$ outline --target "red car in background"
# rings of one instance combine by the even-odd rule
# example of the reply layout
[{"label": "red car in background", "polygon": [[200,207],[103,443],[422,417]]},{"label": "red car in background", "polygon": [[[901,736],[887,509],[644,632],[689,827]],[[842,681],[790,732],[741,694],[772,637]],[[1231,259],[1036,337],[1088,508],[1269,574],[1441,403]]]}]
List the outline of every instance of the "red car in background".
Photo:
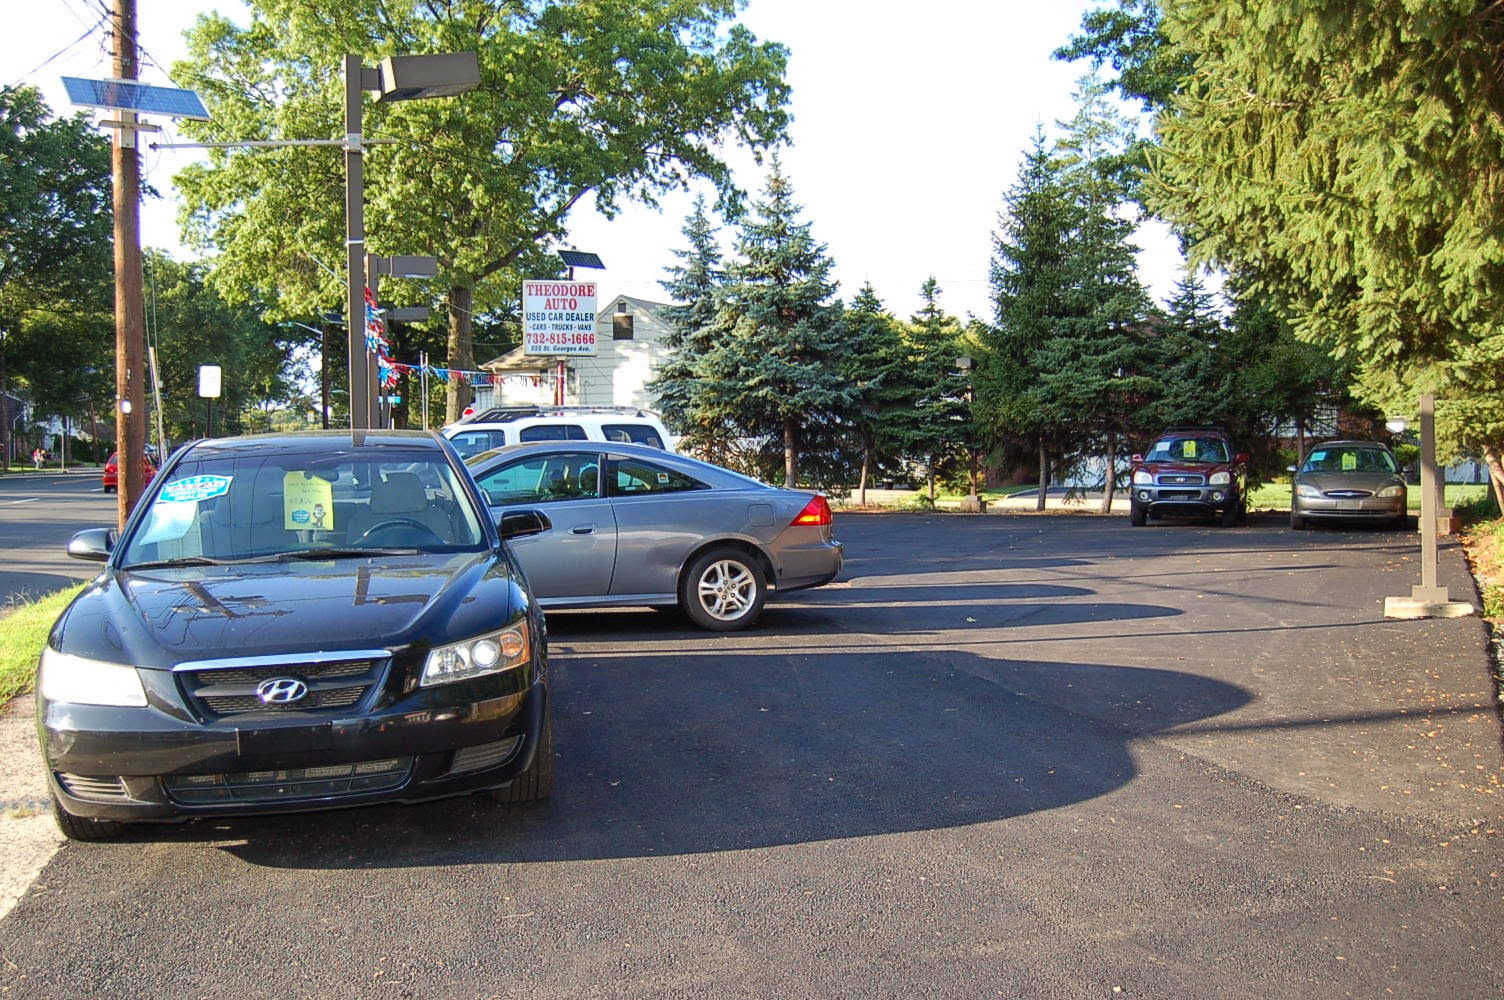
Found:
[{"label": "red car in background", "polygon": [[[117,492],[119,483],[119,453],[115,452],[110,455],[104,467],[102,478],[103,491],[107,493]],[[144,483],[149,484],[157,471],[150,458],[143,456],[143,461],[145,476]]]}]

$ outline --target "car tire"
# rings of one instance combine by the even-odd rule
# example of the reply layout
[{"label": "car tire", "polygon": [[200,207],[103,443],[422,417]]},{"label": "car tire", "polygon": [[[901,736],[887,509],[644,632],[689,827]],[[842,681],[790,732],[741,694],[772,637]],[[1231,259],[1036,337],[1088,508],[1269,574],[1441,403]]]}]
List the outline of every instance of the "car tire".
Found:
[{"label": "car tire", "polygon": [[546,799],[551,795],[553,783],[554,761],[552,734],[552,710],[550,705],[544,709],[543,726],[529,767],[518,775],[505,787],[493,790],[490,794],[494,800],[502,803],[537,801]]},{"label": "car tire", "polygon": [[1308,519],[1304,516],[1292,511],[1290,518],[1290,527],[1294,530],[1303,530],[1307,528],[1308,524]]},{"label": "car tire", "polygon": [[125,830],[126,824],[118,821],[100,820],[78,817],[68,814],[54,794],[52,801],[53,816],[60,831],[70,840],[84,842],[105,840],[120,836]]},{"label": "car tire", "polygon": [[679,591],[680,606],[694,624],[710,631],[735,631],[750,626],[759,616],[766,598],[767,586],[764,576],[755,559],[742,550],[720,546],[703,552],[690,563],[681,577]]},{"label": "car tire", "polygon": [[116,489],[115,487],[103,486],[103,492],[107,493],[114,493]]},{"label": "car tire", "polygon": [[1242,520],[1241,513],[1241,504],[1235,501],[1222,510],[1220,520],[1223,527],[1231,527],[1237,524]]},{"label": "car tire", "polygon": [[1147,509],[1142,505],[1136,502],[1130,502],[1130,524],[1133,526],[1145,526],[1147,522]]}]

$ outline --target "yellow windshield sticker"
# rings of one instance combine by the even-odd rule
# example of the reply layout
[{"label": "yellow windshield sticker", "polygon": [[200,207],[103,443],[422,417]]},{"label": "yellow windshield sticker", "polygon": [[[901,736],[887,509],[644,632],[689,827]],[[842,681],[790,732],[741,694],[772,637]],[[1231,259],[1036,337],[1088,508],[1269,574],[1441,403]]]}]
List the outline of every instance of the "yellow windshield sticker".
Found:
[{"label": "yellow windshield sticker", "polygon": [[1357,454],[1350,452],[1341,454],[1341,467],[1343,471],[1354,471],[1357,467]]},{"label": "yellow windshield sticker", "polygon": [[1196,456],[1196,442],[1193,440],[1187,440],[1182,442],[1182,454],[1185,459],[1194,459]]},{"label": "yellow windshield sticker", "polygon": [[334,508],[332,496],[332,484],[326,480],[300,472],[287,472],[284,477],[284,528],[290,530],[305,530],[326,531],[334,529]]}]

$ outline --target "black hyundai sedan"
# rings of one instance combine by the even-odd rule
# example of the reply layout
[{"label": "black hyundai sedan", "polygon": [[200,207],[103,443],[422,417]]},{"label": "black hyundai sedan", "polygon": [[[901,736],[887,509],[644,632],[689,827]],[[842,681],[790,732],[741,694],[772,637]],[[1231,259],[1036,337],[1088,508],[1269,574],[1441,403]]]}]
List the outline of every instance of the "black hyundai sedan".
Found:
[{"label": "black hyundai sedan", "polygon": [[[112,528],[87,529],[69,540],[69,555],[103,562],[103,570],[58,618],[41,658],[37,688],[39,729],[58,825],[68,837],[87,841],[117,835],[125,823],[253,813],[293,812],[390,801],[409,802],[485,790],[508,802],[547,797],[552,783],[552,739],[544,620],[517,565],[454,451],[435,434],[355,430],[208,440],[183,447],[168,461],[118,537]],[[518,535],[544,528],[535,513],[508,525]]]}]

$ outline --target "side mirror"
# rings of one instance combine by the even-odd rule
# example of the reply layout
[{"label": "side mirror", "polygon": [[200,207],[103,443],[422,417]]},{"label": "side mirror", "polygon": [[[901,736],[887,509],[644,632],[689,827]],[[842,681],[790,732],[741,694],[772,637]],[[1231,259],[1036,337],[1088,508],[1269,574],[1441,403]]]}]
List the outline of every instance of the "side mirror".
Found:
[{"label": "side mirror", "polygon": [[107,560],[116,540],[116,528],[89,528],[76,533],[68,540],[66,552],[70,557],[90,561],[103,562]]},{"label": "side mirror", "polygon": [[1143,462],[1143,458],[1142,454],[1134,453],[1131,457],[1131,463],[1138,464]]},{"label": "side mirror", "polygon": [[1286,467],[1286,471],[1293,473],[1298,471],[1297,465],[1290,465]]},{"label": "side mirror", "polygon": [[532,509],[505,511],[497,522],[503,540],[509,540],[536,535],[551,530],[552,526],[550,519],[541,511]]},{"label": "side mirror", "polygon": [[1248,453],[1240,452],[1235,455],[1235,464],[1244,464],[1248,463],[1249,459]]}]

